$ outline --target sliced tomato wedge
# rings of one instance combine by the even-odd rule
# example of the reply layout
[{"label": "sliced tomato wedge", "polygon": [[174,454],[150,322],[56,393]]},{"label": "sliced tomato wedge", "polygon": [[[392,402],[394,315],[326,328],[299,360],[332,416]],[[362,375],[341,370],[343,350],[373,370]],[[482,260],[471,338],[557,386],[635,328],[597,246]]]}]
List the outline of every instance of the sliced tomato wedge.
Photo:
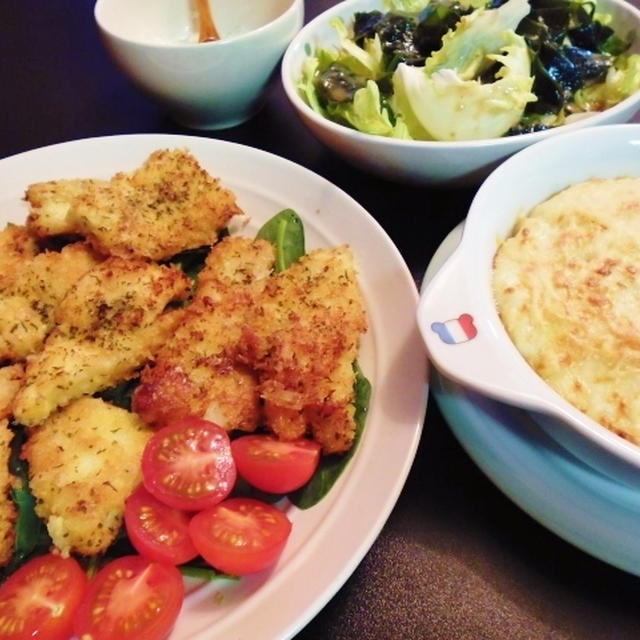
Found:
[{"label": "sliced tomato wedge", "polygon": [[125,506],[124,519],[128,538],[138,553],[156,562],[164,562],[177,565],[187,562],[196,557],[198,553],[191,540],[188,528],[190,517],[186,512],[167,505],[159,501],[141,485],[127,500]]},{"label": "sliced tomato wedge", "polygon": [[72,558],[65,558],[55,554],[47,554],[32,559],[13,573],[0,587],[0,639],[5,640],[31,640],[39,638],[49,640],[66,640],[73,634],[73,615],[86,590],[87,580],[85,573],[76,560]]},{"label": "sliced tomato wedge", "polygon": [[254,434],[240,437],[231,442],[231,447],[238,473],[252,486],[263,491],[280,494],[284,494],[299,488],[308,482],[317,468],[320,458],[321,445],[316,442],[306,439],[284,442],[271,436]]},{"label": "sliced tomato wedge", "polygon": [[90,582],[85,595],[76,612],[74,630],[77,637],[95,640],[162,640],[167,636],[173,626],[181,608],[184,597],[184,588],[181,574],[175,566],[153,562],[140,556],[123,556],[112,561],[103,567]]},{"label": "sliced tomato wedge", "polygon": [[241,576],[263,570],[270,566],[276,561],[283,549],[293,526],[285,514],[270,504],[250,498],[230,498],[209,509],[200,512],[193,517],[189,526],[191,536],[195,546],[204,559],[214,568],[228,574]]},{"label": "sliced tomato wedge", "polygon": [[210,507],[223,500],[232,491],[236,478],[236,468],[232,455],[228,434],[220,427],[212,422],[197,418],[187,418],[173,422],[156,432],[147,443],[142,456],[142,474],[145,488],[161,502],[175,508],[195,511]]}]

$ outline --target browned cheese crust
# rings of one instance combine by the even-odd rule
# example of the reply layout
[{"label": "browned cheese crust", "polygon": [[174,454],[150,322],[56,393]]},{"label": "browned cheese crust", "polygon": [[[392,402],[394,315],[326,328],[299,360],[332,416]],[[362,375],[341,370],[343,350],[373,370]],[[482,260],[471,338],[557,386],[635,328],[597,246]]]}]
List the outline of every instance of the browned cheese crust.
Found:
[{"label": "browned cheese crust", "polygon": [[539,204],[520,222],[512,235],[500,245],[494,260],[493,290],[502,321],[515,345],[536,372],[563,397],[593,419],[627,440],[640,445],[640,178],[621,177],[613,179],[593,179],[572,185]]}]

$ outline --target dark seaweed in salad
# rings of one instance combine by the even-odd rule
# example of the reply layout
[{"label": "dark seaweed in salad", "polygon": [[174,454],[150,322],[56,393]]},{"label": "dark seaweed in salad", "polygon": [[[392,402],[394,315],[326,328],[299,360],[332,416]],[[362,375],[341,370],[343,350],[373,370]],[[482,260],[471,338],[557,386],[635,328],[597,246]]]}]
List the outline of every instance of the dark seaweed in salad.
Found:
[{"label": "dark seaweed in salad", "polygon": [[595,3],[567,2],[563,0],[531,0],[531,13],[523,20],[515,31],[524,36],[532,55],[532,68],[534,76],[533,91],[539,99],[526,105],[525,115],[534,114],[556,113],[564,110],[571,111],[575,92],[593,82],[604,82],[607,74],[618,56],[625,52],[631,44],[631,37],[625,40],[616,35],[611,27],[604,25],[595,18]]}]

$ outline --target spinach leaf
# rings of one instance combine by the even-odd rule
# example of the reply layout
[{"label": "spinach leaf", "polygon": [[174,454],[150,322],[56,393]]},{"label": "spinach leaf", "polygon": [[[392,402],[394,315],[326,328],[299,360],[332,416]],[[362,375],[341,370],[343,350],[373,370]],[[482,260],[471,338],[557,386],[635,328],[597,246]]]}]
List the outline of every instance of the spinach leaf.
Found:
[{"label": "spinach leaf", "polygon": [[11,450],[9,462],[9,470],[16,477],[16,481],[10,492],[11,497],[15,504],[17,513],[17,518],[15,526],[15,539],[13,556],[7,566],[3,568],[3,576],[9,575],[22,564],[34,553],[47,551],[51,544],[51,540],[47,532],[45,524],[35,513],[35,499],[29,488],[27,463],[19,457],[25,438],[24,429],[18,425],[12,425],[14,436],[11,443]]},{"label": "spinach leaf", "polygon": [[221,578],[233,580],[238,580],[239,577],[221,572],[212,567],[199,556],[197,558],[187,563],[177,566],[183,576],[204,580],[212,581]]},{"label": "spinach leaf", "polygon": [[356,430],[354,440],[350,450],[342,456],[332,455],[322,458],[318,468],[310,480],[306,485],[289,495],[291,502],[301,509],[306,509],[315,505],[327,494],[343,471],[356,450],[362,434],[369,406],[371,391],[371,385],[369,381],[364,375],[356,361],[354,365],[355,379],[354,385],[355,399],[355,416]]},{"label": "spinach leaf", "polygon": [[239,475],[238,475],[234,486],[230,496],[235,497],[250,498],[263,501],[272,505],[282,499],[286,495],[267,492],[258,489],[252,486],[248,483]]},{"label": "spinach leaf", "polygon": [[102,399],[106,402],[127,410],[131,411],[132,396],[135,389],[138,385],[140,381],[137,377],[132,379],[123,381],[113,386],[95,393],[94,396]]},{"label": "spinach leaf", "polygon": [[201,247],[193,249],[189,249],[177,254],[167,261],[168,264],[172,264],[180,269],[192,280],[196,279],[199,272],[204,266],[205,260],[211,249],[210,245],[206,245]]},{"label": "spinach leaf", "polygon": [[305,254],[305,239],[303,223],[297,213],[291,209],[286,209],[281,211],[265,223],[258,231],[257,237],[271,242],[276,247],[276,264],[275,268],[277,272],[283,271]]}]

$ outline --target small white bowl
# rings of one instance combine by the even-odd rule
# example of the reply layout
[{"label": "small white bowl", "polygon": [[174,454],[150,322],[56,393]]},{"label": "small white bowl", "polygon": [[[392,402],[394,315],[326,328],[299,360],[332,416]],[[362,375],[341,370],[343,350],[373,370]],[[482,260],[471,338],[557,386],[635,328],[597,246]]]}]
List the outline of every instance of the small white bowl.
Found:
[{"label": "small white bowl", "polygon": [[[604,112],[549,130],[495,139],[451,142],[400,140],[362,133],[324,118],[312,109],[301,96],[296,86],[300,78],[303,61],[317,48],[330,49],[338,45],[338,37],[329,20],[340,16],[348,25],[357,11],[385,10],[383,0],[346,0],[327,10],[303,27],[288,47],[282,62],[282,82],[287,96],[301,119],[316,137],[355,166],[385,178],[413,184],[437,185],[472,184],[480,182],[502,160],[520,149],[563,132],[606,124],[627,122],[640,108],[640,91]],[[598,10],[611,14],[613,28],[621,28],[621,33],[626,34],[633,29],[640,32],[640,10],[623,0],[598,0]],[[637,38],[632,48],[640,53],[640,42]]]},{"label": "small white bowl", "polygon": [[[492,291],[492,266],[499,239],[509,237],[517,220],[534,206],[569,185],[596,177],[640,176],[640,124],[619,124],[569,132],[524,149],[507,160],[490,175],[477,191],[467,216],[460,244],[423,291],[417,313],[418,322],[431,361],[445,376],[494,399],[528,409],[543,429],[585,463],[620,482],[640,489],[640,448],[610,431],[582,413],[549,387],[534,371],[516,349],[499,318]],[[443,325],[451,329],[449,338],[442,330]]]},{"label": "small white bowl", "polygon": [[251,118],[262,107],[265,89],[287,46],[304,22],[304,0],[210,0],[211,9],[220,40],[203,43],[197,43],[198,28],[197,17],[189,0],[97,0],[94,15],[103,40],[114,61],[135,84],[152,99],[167,109],[172,118],[184,126],[196,129],[221,129],[237,125]]}]

